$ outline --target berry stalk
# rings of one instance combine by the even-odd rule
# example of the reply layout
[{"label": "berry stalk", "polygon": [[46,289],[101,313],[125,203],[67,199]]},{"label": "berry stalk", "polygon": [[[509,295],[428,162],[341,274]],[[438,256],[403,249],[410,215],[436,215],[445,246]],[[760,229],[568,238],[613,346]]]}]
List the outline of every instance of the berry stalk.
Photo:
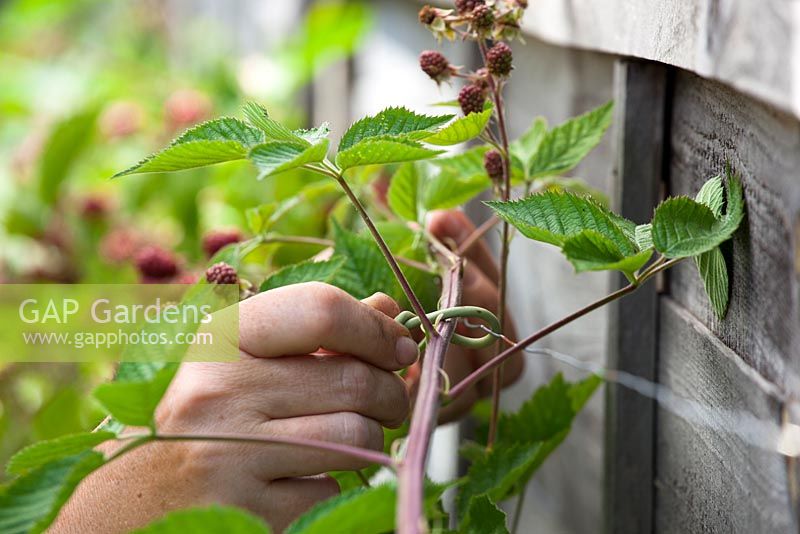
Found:
[{"label": "berry stalk", "polygon": [[[500,189],[503,201],[509,201],[511,192],[510,169],[511,168],[508,133],[505,118],[504,104],[501,85],[495,77],[507,76],[512,68],[512,60],[511,49],[503,42],[496,43],[491,49],[487,50],[485,42],[481,39],[479,43],[480,50],[489,73],[487,77],[489,87],[494,103],[502,150],[499,154],[502,165],[497,165],[497,156],[493,157],[494,163],[487,161],[492,167],[487,166],[487,172],[492,172],[497,176],[501,170],[501,184]],[[510,224],[503,220],[501,234],[500,273],[498,284],[498,311],[497,315],[501,325],[505,325],[505,313],[507,286],[508,261],[510,244]],[[496,433],[499,414],[500,392],[502,388],[502,363],[494,369],[492,380],[492,406],[487,439],[487,449],[491,449]],[[502,351],[502,344],[498,341],[496,350],[499,355]]]}]

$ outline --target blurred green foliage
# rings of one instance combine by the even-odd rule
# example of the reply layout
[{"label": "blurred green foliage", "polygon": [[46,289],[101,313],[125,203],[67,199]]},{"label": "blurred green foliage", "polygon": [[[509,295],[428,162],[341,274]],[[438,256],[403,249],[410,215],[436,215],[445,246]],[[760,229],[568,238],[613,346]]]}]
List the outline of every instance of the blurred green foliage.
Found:
[{"label": "blurred green foliage", "polygon": [[[131,257],[141,245],[155,244],[179,254],[183,276],[201,276],[208,260],[203,252],[202,237],[211,230],[236,228],[246,237],[252,234],[244,213],[268,205],[287,209],[270,231],[289,234],[328,236],[331,214],[342,213],[339,195],[318,195],[313,202],[294,203],[290,200],[320,178],[300,170],[259,182],[247,162],[187,171],[175,180],[156,174],[111,181],[110,176],[195,123],[222,114],[236,115],[241,100],[261,100],[283,122],[295,127],[307,127],[301,89],[323,68],[352,54],[371,23],[368,7],[358,2],[321,2],[313,4],[283,39],[262,47],[255,63],[246,60],[234,44],[238,30],[195,12],[189,20],[177,19],[168,2],[153,0],[0,0],[0,255],[0,283],[131,283],[138,279]],[[14,364],[0,370],[0,459],[4,464],[10,454],[28,442],[92,428],[102,413],[85,392],[114,372],[106,365]],[[241,268],[260,274],[318,253],[321,247],[271,244],[255,248]],[[269,65],[271,76],[250,76],[254,65]],[[214,37],[214,46],[207,46],[209,31]]]}]

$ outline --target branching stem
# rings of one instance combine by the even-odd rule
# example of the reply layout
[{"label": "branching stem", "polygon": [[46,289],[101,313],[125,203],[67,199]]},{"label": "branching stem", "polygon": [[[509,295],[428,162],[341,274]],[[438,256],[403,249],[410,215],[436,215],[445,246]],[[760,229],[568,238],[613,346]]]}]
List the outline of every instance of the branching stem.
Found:
[{"label": "branching stem", "polygon": [[340,173],[337,180],[354,206],[373,237],[386,260],[398,281],[413,310],[422,319],[422,327],[426,334],[432,338],[438,336],[437,332],[426,316],[425,311],[389,248],[377,229],[368,213],[346,181]]},{"label": "branching stem", "polygon": [[638,276],[634,282],[600,299],[593,302],[571,314],[537,331],[503,351],[466,377],[449,391],[448,399],[453,399],[457,397],[498,366],[511,356],[553,332],[593,311],[634,291],[650,278],[680,262],[684,258],[678,258],[667,261],[661,258]]},{"label": "branching stem", "polygon": [[[500,151],[503,163],[503,181],[501,191],[502,201],[509,201],[511,193],[509,140],[505,118],[504,103],[502,93],[502,85],[495,79],[493,75],[489,73],[488,78],[489,86],[494,104],[498,130],[502,149]],[[508,221],[503,221],[501,233],[500,272],[498,283],[498,304],[497,315],[501,325],[505,325],[505,309],[506,301],[508,261],[510,242],[510,227]],[[487,439],[487,450],[492,447],[496,433],[499,414],[500,393],[502,388],[502,365],[498,365],[494,370],[492,378],[492,406]],[[487,56],[486,42],[482,39],[478,41],[481,54],[485,65]],[[502,346],[498,341],[497,346],[497,354],[502,353]]]},{"label": "branching stem", "polygon": [[393,468],[396,466],[392,458],[382,452],[327,441],[295,437],[279,436],[263,436],[233,433],[205,434],[179,434],[154,432],[154,433],[125,435],[119,439],[134,440],[111,455],[108,459],[108,462],[146,443],[159,441],[163,442],[172,441],[210,441],[236,443],[283,445],[311,448],[344,455]]},{"label": "branching stem", "polygon": [[[436,426],[441,396],[441,369],[452,336],[455,330],[457,319],[438,322],[439,334],[430,339],[422,364],[418,389],[408,436],[406,453],[398,467],[398,501],[396,523],[399,534],[416,534],[427,531],[423,507],[425,467],[431,439]],[[441,307],[454,307],[459,305],[461,297],[461,277],[462,263],[458,258],[448,267],[444,275]]]}]

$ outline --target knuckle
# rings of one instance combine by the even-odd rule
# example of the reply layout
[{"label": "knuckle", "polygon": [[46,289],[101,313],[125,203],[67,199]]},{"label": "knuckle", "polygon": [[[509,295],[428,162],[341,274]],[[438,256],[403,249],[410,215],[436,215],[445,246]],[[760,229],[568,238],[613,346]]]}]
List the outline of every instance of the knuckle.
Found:
[{"label": "knuckle", "polygon": [[397,389],[397,397],[392,405],[395,411],[393,420],[391,420],[387,426],[391,428],[398,428],[406,420],[410,413],[411,405],[410,392],[401,378],[397,377],[398,386]]},{"label": "knuckle", "polygon": [[219,370],[215,364],[185,364],[159,404],[155,414],[156,422],[159,428],[170,431],[182,431],[201,423],[200,419],[220,411],[220,406],[227,403],[230,394],[230,390],[224,377],[219,374]]},{"label": "knuckle", "polygon": [[358,410],[371,405],[375,399],[374,381],[374,374],[368,365],[352,358],[343,365],[342,372],[341,383],[345,398],[347,399],[349,405]]},{"label": "knuckle", "polygon": [[378,431],[380,431],[379,425],[375,422],[365,417],[355,413],[349,412],[341,412],[341,422],[340,420],[342,436],[345,443],[358,447],[378,450],[382,448],[382,440],[376,440],[376,431],[375,426],[378,426]]},{"label": "knuckle", "polygon": [[335,287],[322,283],[314,282],[309,284],[309,296],[311,300],[311,308],[316,310],[314,326],[318,335],[324,337],[336,332],[339,326],[340,322],[341,309],[347,294]]},{"label": "knuckle", "polygon": [[381,309],[385,309],[387,312],[387,314],[394,316],[400,313],[400,307],[396,300],[386,294],[382,292],[375,293],[376,298],[380,300],[381,305]]}]

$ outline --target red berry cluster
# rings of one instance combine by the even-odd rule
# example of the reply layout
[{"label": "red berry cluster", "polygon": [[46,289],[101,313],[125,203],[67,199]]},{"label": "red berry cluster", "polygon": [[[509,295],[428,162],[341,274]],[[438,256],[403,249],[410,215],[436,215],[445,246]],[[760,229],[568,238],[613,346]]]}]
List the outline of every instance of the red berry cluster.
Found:
[{"label": "red berry cluster", "polygon": [[480,4],[474,8],[471,13],[472,23],[475,29],[481,32],[486,32],[492,30],[495,20],[495,15],[493,9],[488,6]]},{"label": "red berry cluster", "polygon": [[437,51],[429,50],[421,52],[419,59],[420,68],[432,79],[439,83],[449,78],[452,73],[452,68],[444,55]]},{"label": "red berry cluster", "polygon": [[135,256],[135,264],[144,281],[153,282],[165,282],[173,277],[177,274],[179,269],[176,257],[170,252],[157,246],[150,245],[142,248]]},{"label": "red berry cluster", "polygon": [[211,257],[224,247],[230,244],[237,243],[241,241],[243,237],[238,230],[216,230],[210,232],[204,236],[202,245],[204,251],[209,258]]},{"label": "red berry cluster", "polygon": [[209,283],[216,284],[238,284],[238,275],[236,270],[228,264],[224,262],[219,262],[210,267],[206,272],[206,279]]},{"label": "red berry cluster", "polygon": [[486,95],[484,88],[476,84],[470,84],[463,87],[459,93],[458,100],[463,113],[466,115],[470,113],[477,113],[483,111]]},{"label": "red berry cluster", "polygon": [[490,73],[497,76],[508,76],[513,68],[512,63],[513,57],[511,48],[505,42],[498,42],[486,53],[486,62]]},{"label": "red berry cluster", "polygon": [[493,182],[498,183],[503,179],[504,167],[502,155],[496,150],[490,150],[484,154],[484,167],[489,177]]}]

